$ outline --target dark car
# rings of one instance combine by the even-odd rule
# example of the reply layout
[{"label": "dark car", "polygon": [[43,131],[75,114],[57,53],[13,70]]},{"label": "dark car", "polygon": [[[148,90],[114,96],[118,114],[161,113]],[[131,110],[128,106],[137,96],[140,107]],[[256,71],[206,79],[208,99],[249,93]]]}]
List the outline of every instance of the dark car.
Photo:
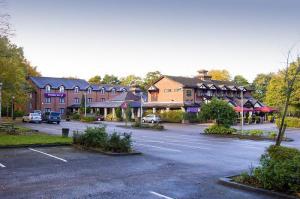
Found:
[{"label": "dark car", "polygon": [[61,120],[61,116],[59,112],[47,112],[43,114],[42,120],[48,123],[55,123],[59,124]]}]

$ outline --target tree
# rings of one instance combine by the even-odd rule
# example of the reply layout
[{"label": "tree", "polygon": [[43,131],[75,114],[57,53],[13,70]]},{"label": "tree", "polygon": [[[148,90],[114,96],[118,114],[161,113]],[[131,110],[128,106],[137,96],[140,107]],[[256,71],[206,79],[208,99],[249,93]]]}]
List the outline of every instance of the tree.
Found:
[{"label": "tree", "polygon": [[113,75],[110,75],[106,74],[103,78],[103,79],[101,83],[106,84],[116,85],[120,84],[120,80],[118,79],[119,78]]},{"label": "tree", "polygon": [[88,81],[90,84],[101,84],[101,76],[97,75],[95,76],[90,78]]},{"label": "tree", "polygon": [[271,80],[275,73],[263,74],[262,73],[257,75],[252,84],[253,88],[254,86],[255,92],[253,93],[253,97],[258,100],[264,102],[266,97],[267,88]]},{"label": "tree", "polygon": [[220,100],[216,98],[213,98],[210,103],[205,104],[201,107],[201,111],[199,117],[203,120],[216,120],[217,125],[220,126],[230,127],[235,121],[236,119],[236,114],[234,110],[226,101]]},{"label": "tree", "polygon": [[233,80],[235,84],[242,86],[248,86],[249,84],[248,80],[241,75],[236,75]]},{"label": "tree", "polygon": [[148,72],[145,77],[144,80],[144,88],[150,87],[155,81],[159,79],[162,75],[159,71],[155,71],[151,72]]},{"label": "tree", "polygon": [[131,106],[130,108],[129,104],[125,110],[125,124],[127,127],[127,123],[131,121],[132,112],[131,111]]},{"label": "tree", "polygon": [[134,75],[128,75],[128,76],[121,78],[120,81],[121,85],[125,85],[128,86],[133,85],[133,84],[138,86],[142,86],[143,83],[142,78]]},{"label": "tree", "polygon": [[299,83],[300,79],[300,57],[298,56],[296,60],[297,61],[291,62],[290,61],[291,50],[290,50],[287,57],[286,65],[285,69],[281,72],[283,76],[283,86],[282,90],[281,90],[285,98],[284,107],[282,115],[280,119],[281,120],[278,135],[276,139],[276,146],[280,146],[283,137],[286,129],[285,118],[286,117],[291,98],[295,92],[295,82]]},{"label": "tree", "polygon": [[81,99],[80,110],[80,114],[85,113],[85,105],[86,107],[85,100],[85,95],[82,95]]},{"label": "tree", "polygon": [[28,99],[28,94],[31,90],[30,86],[26,80],[27,77],[31,75],[41,75],[36,71],[36,67],[32,67],[26,60],[23,54],[22,48],[18,47],[10,42],[6,37],[0,37],[0,82],[3,83],[2,94],[2,101],[3,109],[1,110],[6,110],[11,107],[11,102],[13,95],[15,98],[15,111],[25,111]]},{"label": "tree", "polygon": [[229,72],[226,70],[210,70],[208,73],[208,75],[212,76],[213,81],[214,80],[229,81],[231,80],[231,76]]}]

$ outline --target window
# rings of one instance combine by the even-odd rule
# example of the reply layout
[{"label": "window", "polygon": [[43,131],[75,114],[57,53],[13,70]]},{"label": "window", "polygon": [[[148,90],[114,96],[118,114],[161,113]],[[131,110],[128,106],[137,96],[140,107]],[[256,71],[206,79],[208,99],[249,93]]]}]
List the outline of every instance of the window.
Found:
[{"label": "window", "polygon": [[187,97],[191,97],[192,95],[192,91],[190,90],[186,90],[186,95]]},{"label": "window", "polygon": [[79,93],[79,87],[76,86],[74,90],[75,93]]},{"label": "window", "polygon": [[74,102],[75,104],[79,104],[80,103],[79,98],[74,98]]},{"label": "window", "polygon": [[101,102],[104,102],[105,100],[105,98],[101,98]]},{"label": "window", "polygon": [[179,92],[183,89],[180,88],[176,88],[178,89],[174,89],[174,92]]},{"label": "window", "polygon": [[122,90],[123,93],[127,92],[127,91],[124,87]]},{"label": "window", "polygon": [[46,112],[51,112],[51,108],[45,108],[45,112],[48,113]]},{"label": "window", "polygon": [[65,104],[65,98],[59,98],[59,103],[63,104],[64,102]]},{"label": "window", "polygon": [[92,88],[90,86],[87,91],[88,94],[91,94],[92,92]]},{"label": "window", "polygon": [[115,94],[116,92],[116,90],[114,88],[111,90],[112,94]]},{"label": "window", "polygon": [[104,94],[105,92],[105,88],[102,88],[100,91],[101,94]]},{"label": "window", "polygon": [[64,115],[65,111],[65,109],[64,108],[60,108],[60,114],[63,115]]},{"label": "window", "polygon": [[92,98],[88,98],[88,101],[86,102],[91,103],[92,102]]},{"label": "window", "polygon": [[49,85],[48,84],[45,88],[45,92],[48,93],[52,92],[51,91],[51,86]]},{"label": "window", "polygon": [[64,93],[64,86],[60,86],[59,88],[59,92],[62,93]]},{"label": "window", "polygon": [[164,91],[165,93],[172,92],[172,89],[164,89]]},{"label": "window", "polygon": [[51,103],[51,98],[47,97],[45,99],[45,103]]}]

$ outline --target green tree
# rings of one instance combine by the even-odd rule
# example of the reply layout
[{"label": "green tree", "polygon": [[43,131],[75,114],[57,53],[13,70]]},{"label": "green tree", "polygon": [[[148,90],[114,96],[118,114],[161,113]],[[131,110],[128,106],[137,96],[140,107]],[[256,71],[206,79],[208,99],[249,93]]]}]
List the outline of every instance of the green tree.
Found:
[{"label": "green tree", "polygon": [[242,86],[248,86],[249,84],[248,80],[241,75],[236,75],[233,80],[235,84]]},{"label": "green tree", "polygon": [[90,84],[101,84],[101,76],[97,75],[95,76],[90,78],[88,81]]},{"label": "green tree", "polygon": [[150,87],[152,84],[162,76],[161,72],[157,71],[152,71],[154,72],[148,72],[145,77],[144,80],[144,86],[142,87],[146,88]]},{"label": "green tree", "polygon": [[127,125],[127,123],[131,121],[132,112],[131,111],[131,106],[130,108],[129,104],[125,110],[125,118],[126,116],[125,121],[126,127]]},{"label": "green tree", "polygon": [[212,76],[213,81],[214,80],[229,81],[231,80],[231,76],[229,72],[230,71],[224,70],[210,70],[208,73],[208,75]]},{"label": "green tree", "polygon": [[254,86],[255,92],[253,93],[253,97],[258,100],[264,102],[266,97],[267,88],[272,78],[275,74],[274,73],[271,73],[267,74],[258,74],[254,80],[252,84],[253,88]]},{"label": "green tree", "polygon": [[103,78],[102,81],[103,84],[107,84],[116,85],[120,84],[120,80],[118,79],[119,78],[113,75],[106,74]]},{"label": "green tree", "polygon": [[142,86],[143,83],[142,78],[134,75],[128,75],[128,76],[121,78],[120,81],[121,85],[131,86],[130,85]]},{"label": "green tree", "polygon": [[205,104],[201,107],[201,111],[199,116],[201,120],[216,120],[217,125],[220,126],[230,127],[236,120],[236,114],[233,108],[225,101],[217,99],[218,98],[213,98],[209,103]]}]

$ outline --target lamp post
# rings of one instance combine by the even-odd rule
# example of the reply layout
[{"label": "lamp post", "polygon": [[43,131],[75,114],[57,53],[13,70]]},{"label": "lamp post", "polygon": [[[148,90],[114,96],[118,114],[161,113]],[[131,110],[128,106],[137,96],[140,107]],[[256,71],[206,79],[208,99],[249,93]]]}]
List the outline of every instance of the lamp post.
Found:
[{"label": "lamp post", "polygon": [[143,111],[143,103],[142,105],[143,101],[143,94],[141,91],[140,95],[141,99],[140,100],[140,123],[142,127],[142,119],[143,115],[142,117]]},{"label": "lamp post", "polygon": [[243,94],[244,88],[242,87],[240,87],[241,93],[241,133],[243,134],[244,119],[244,111],[243,113],[244,110],[243,105],[244,107],[243,98],[244,97]]},{"label": "lamp post", "polygon": [[3,83],[0,82],[0,123],[2,120],[2,89]]},{"label": "lamp post", "polygon": [[13,95],[12,97],[12,106],[11,104],[12,108],[11,113],[12,120],[14,120],[14,101],[15,97]]},{"label": "lamp post", "polygon": [[87,113],[87,112],[86,108],[87,110],[87,93],[85,91],[85,105],[84,103],[85,107],[85,118]]}]

